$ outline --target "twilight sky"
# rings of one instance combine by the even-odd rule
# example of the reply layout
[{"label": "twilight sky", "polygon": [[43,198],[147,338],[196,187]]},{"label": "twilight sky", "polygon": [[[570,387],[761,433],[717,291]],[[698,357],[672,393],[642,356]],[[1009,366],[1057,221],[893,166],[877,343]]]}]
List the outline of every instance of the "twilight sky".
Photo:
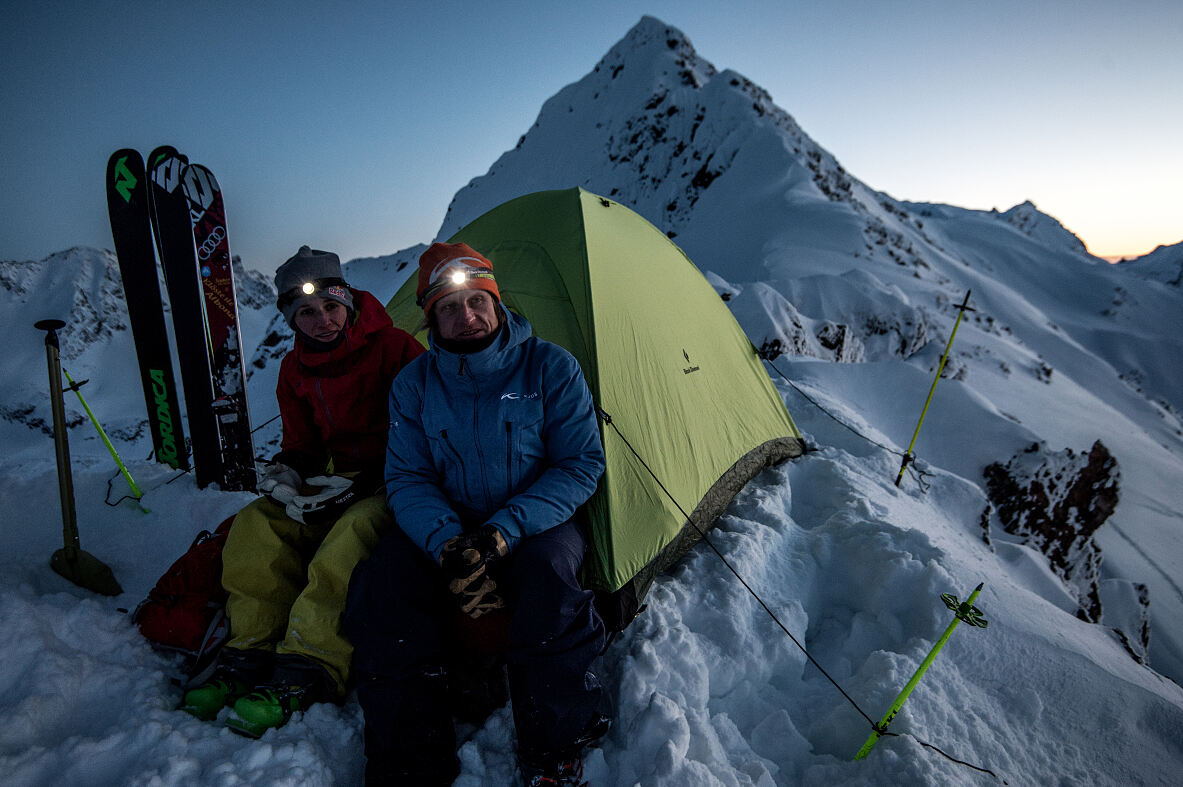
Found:
[{"label": "twilight sky", "polygon": [[384,254],[434,239],[452,194],[488,168],[528,130],[545,100],[586,73],[646,13],[680,29],[717,69],[732,68],[761,86],[855,177],[898,198],[1002,211],[1028,198],[1079,235],[1095,255],[1138,255],[1183,240],[1183,143],[1183,5],[1176,0],[992,0],[908,0],[797,2],[792,0],[544,2],[540,0],[397,2],[156,2],[6,3],[0,18],[0,184],[0,259],[35,259],[77,245],[112,248],[102,180],[108,155],[121,146],[149,150],[170,143],[213,170],[225,190],[231,248],[250,266],[270,271],[304,243],[338,251],[343,259]]}]

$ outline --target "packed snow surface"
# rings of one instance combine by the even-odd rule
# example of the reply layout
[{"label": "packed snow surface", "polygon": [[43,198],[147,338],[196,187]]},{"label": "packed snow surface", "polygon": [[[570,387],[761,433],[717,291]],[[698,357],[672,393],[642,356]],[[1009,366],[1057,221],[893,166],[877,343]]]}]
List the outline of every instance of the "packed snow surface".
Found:
[{"label": "packed snow surface", "polygon": [[[811,443],[823,447],[797,461],[770,469],[745,489],[710,536],[714,546],[790,632],[876,722],[952,619],[938,595],[949,591],[963,600],[978,582],[986,584],[977,603],[991,624],[986,630],[960,626],[890,728],[903,736],[886,738],[864,762],[852,758],[869,733],[869,723],[812,664],[712,550],[701,547],[651,591],[646,612],[609,648],[602,667],[616,704],[616,726],[606,741],[589,754],[586,771],[593,784],[986,784],[995,780],[919,745],[918,738],[1015,784],[1080,783],[1166,784],[1183,771],[1183,689],[1131,659],[1106,627],[1082,623],[1064,609],[1068,595],[1035,553],[1016,545],[985,546],[977,531],[984,498],[976,484],[930,467],[927,494],[909,477],[895,489],[896,457],[856,438],[790,391],[785,393]],[[228,784],[358,784],[363,766],[360,707],[352,699],[342,707],[319,705],[256,742],[175,710],[181,692],[169,682],[176,662],[153,651],[119,608],[132,608],[200,528],[215,524],[252,499],[248,494],[196,490],[190,477],[138,459],[129,466],[146,493],[143,513],[131,501],[105,506],[112,462],[76,429],[74,471],[82,546],[111,567],[126,593],[111,600],[75,588],[48,569],[48,556],[61,545],[51,440],[44,435],[22,461],[5,468],[0,500],[9,514],[0,545],[0,622],[5,632],[0,690],[0,757],[7,785]],[[513,724],[508,708],[497,711],[481,729],[464,728],[462,785],[513,783]],[[789,375],[816,381],[805,362],[781,365]]]}]

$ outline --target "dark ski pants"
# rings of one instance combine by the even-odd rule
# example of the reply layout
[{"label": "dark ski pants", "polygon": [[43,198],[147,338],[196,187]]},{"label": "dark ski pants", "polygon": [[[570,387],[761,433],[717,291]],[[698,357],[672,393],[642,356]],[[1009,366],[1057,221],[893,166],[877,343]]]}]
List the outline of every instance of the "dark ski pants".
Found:
[{"label": "dark ski pants", "polygon": [[[346,632],[353,645],[358,698],[365,715],[365,745],[367,782],[450,783],[458,771],[453,724],[454,710],[448,702],[448,671],[459,649],[475,650],[471,633],[481,625],[462,616],[439,568],[396,526],[384,537],[370,558],[357,566],[350,581],[344,621]],[[605,629],[592,604],[593,594],[579,585],[578,574],[587,544],[580,527],[570,521],[522,541],[493,575],[508,600],[508,641],[495,644],[503,646],[520,752],[538,755],[559,751],[578,738],[598,710],[603,689],[590,668],[604,645]]]}]

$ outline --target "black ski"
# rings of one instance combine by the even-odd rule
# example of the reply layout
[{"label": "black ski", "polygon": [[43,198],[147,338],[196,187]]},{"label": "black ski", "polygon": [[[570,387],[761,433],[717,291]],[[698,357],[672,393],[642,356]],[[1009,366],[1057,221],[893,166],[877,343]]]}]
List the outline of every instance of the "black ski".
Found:
[{"label": "black ski", "polygon": [[181,176],[187,160],[173,148],[165,146],[156,149],[149,155],[148,168],[151,184],[152,224],[168,291],[191,440],[195,482],[201,488],[223,480],[223,465],[217,418],[212,410],[213,392],[201,291],[187,201],[181,187]]},{"label": "black ski", "polygon": [[169,346],[150,226],[149,192],[142,158],[136,150],[122,149],[112,154],[107,164],[106,185],[110,221],[140,372],[155,456],[157,460],[179,469],[189,469],[181,413]]},{"label": "black ski", "polygon": [[222,489],[254,492],[256,481],[253,444],[247,403],[245,366],[242,348],[241,331],[222,193],[214,174],[201,165],[188,164],[182,174],[182,187],[187,200],[203,293],[213,386],[212,408],[217,417],[222,449],[223,472]]}]

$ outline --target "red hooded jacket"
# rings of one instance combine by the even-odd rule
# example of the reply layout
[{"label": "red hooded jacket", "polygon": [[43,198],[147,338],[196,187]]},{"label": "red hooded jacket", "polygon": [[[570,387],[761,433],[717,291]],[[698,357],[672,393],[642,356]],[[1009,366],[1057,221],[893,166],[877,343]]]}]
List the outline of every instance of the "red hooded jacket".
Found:
[{"label": "red hooded jacket", "polygon": [[345,339],[331,351],[316,352],[299,340],[282,360],[277,387],[283,434],[280,451],[274,460],[292,467],[305,478],[324,473],[331,460],[334,473],[369,471],[381,478],[389,427],[388,396],[393,379],[404,366],[426,350],[412,336],[395,326],[378,300],[367,291],[352,289],[355,317],[345,328]]}]

